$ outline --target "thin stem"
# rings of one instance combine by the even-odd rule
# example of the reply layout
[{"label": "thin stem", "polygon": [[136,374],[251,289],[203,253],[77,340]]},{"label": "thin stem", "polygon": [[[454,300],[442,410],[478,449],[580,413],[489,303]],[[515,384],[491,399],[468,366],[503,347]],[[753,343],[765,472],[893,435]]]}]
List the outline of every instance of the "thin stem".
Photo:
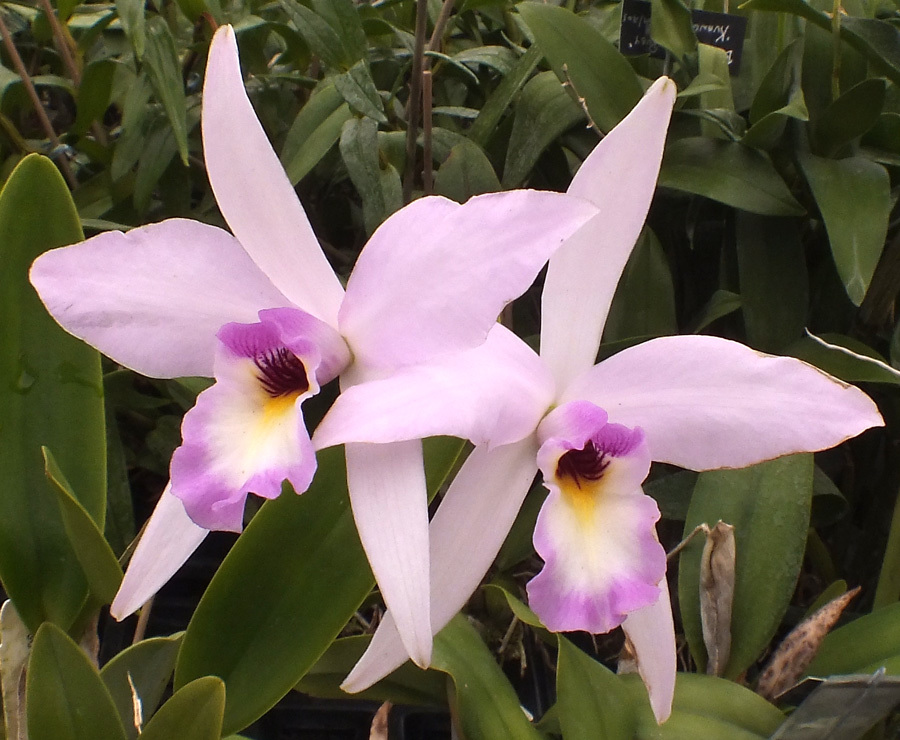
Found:
[{"label": "thin stem", "polygon": [[423,188],[425,195],[430,195],[433,191],[432,131],[432,74],[430,69],[425,69],[422,74],[423,88],[422,92],[423,110]]},{"label": "thin stem", "polygon": [[132,644],[136,644],[142,640],[145,635],[155,597],[155,595],[149,598],[144,604],[141,609],[135,631]]},{"label": "thin stem", "polygon": [[[435,24],[428,46],[428,51],[439,51],[442,41],[443,34],[455,4],[455,0],[444,0],[438,17]],[[430,68],[431,61],[428,58],[424,63]]]},{"label": "thin stem", "polygon": [[416,21],[415,42],[412,66],[409,97],[407,106],[406,164],[403,183],[403,197],[404,203],[410,202],[412,194],[416,155],[416,143],[418,131],[422,77],[422,73],[424,62],[425,40],[427,28],[427,0],[416,0]]},{"label": "thin stem", "polygon": [[[11,35],[1,15],[0,18],[0,32],[4,46],[12,61],[16,71],[19,75],[31,100],[40,123],[53,148],[57,150],[61,148],[61,144],[44,109],[39,96],[12,39]],[[65,157],[61,154],[58,158],[59,166],[70,187],[74,189],[78,183]]]},{"label": "thin stem", "polygon": [[832,100],[836,100],[840,95],[841,57],[841,13],[842,7],[841,0],[834,0],[833,7],[832,22],[833,44],[832,96]]}]

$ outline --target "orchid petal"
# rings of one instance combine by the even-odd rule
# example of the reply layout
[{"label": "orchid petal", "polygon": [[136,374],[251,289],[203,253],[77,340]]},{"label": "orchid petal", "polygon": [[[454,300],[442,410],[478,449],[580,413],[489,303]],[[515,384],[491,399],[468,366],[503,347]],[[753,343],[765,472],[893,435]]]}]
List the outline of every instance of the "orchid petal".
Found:
[{"label": "orchid petal", "polygon": [[[431,523],[431,619],[434,632],[441,630],[463,606],[475,590],[499,551],[529,489],[536,471],[535,458],[537,447],[535,439],[530,437],[517,443],[494,449],[476,448],[463,465],[446,494]],[[342,684],[344,690],[353,693],[365,690],[408,660],[391,611],[387,611],[366,652]]]},{"label": "orchid petal", "polygon": [[49,251],[37,259],[31,269],[31,280],[50,313],[65,329],[127,367],[151,377],[212,376],[216,344],[215,333],[227,321],[253,321],[261,308],[291,305],[255,265],[232,235],[221,229],[190,220],[172,219],[123,232],[107,232],[72,246]]},{"label": "orchid petal", "polygon": [[602,332],[617,284],[645,220],[656,185],[668,124],[675,98],[675,84],[667,78],[659,78],[627,117],[602,140],[584,162],[571,183],[567,193],[592,201],[601,211],[572,236],[550,261],[542,296],[541,352],[558,384],[563,386],[594,363]]},{"label": "orchid petal", "polygon": [[622,628],[631,644],[637,661],[639,673],[648,690],[651,706],[658,723],[664,723],[671,713],[676,677],[676,644],[671,604],[667,582],[664,577],[658,584],[661,592],[657,601],[651,605],[630,613],[622,624]]},{"label": "orchid petal", "polygon": [[476,196],[463,205],[436,196],[421,198],[394,214],[375,232],[356,263],[340,313],[340,328],[360,364],[389,369],[422,362],[448,352],[471,348],[482,343],[505,304],[524,293],[546,261],[568,236],[589,220],[597,210],[586,201],[561,194],[522,190]]},{"label": "orchid petal", "polygon": [[196,404],[185,416],[182,429],[184,443],[174,452],[171,468],[174,495],[182,500],[190,518],[206,529],[236,531],[242,530],[244,505],[249,492],[271,499],[281,494],[283,480],[289,480],[297,494],[307,490],[316,468],[315,455],[301,414],[301,402],[319,391],[316,375],[321,356],[319,347],[299,332],[307,315],[297,309],[275,309],[260,312],[260,324],[227,324],[217,333],[222,345],[216,361],[216,383],[198,396]]},{"label": "orchid petal", "polygon": [[199,527],[187,516],[182,502],[171,493],[171,486],[166,486],[147,524],[130,561],[123,580],[110,608],[111,615],[118,620],[122,620],[138,609],[174,575],[207,536],[208,530]]},{"label": "orchid petal", "polygon": [[[537,458],[550,494],[541,508],[535,528],[534,545],[546,565],[527,587],[530,605],[551,632],[580,630],[603,634],[620,625],[629,612],[656,602],[659,592],[656,585],[666,574],[666,556],[655,535],[654,526],[660,515],[654,500],[641,492],[641,484],[650,470],[650,459],[642,431],[606,423],[606,413],[588,402],[575,402],[555,409],[547,420],[554,434],[543,440],[544,424],[538,432],[542,443]],[[550,419],[563,416],[562,423]]]},{"label": "orchid petal", "polygon": [[862,391],[796,359],[766,355],[735,342],[711,336],[678,336],[654,339],[618,353],[584,373],[563,393],[562,400],[586,399],[608,411],[610,421],[644,429],[652,459],[696,470],[743,467],[791,453],[827,449],[883,422],[875,404]]},{"label": "orchid petal", "polygon": [[421,442],[417,440],[384,445],[352,444],[346,446],[347,479],[352,509],[360,538],[384,600],[396,620],[404,663],[408,656],[421,667],[427,667],[431,661],[432,641],[429,595],[429,547],[427,493]]},{"label": "orchid petal", "polygon": [[343,391],[317,429],[313,439],[317,449],[348,442],[383,443],[441,435],[450,435],[496,446],[512,443],[532,433],[553,399],[553,383],[540,358],[512,332],[496,323],[485,343],[474,349],[439,358],[429,363],[399,370],[386,379],[353,386]]},{"label": "orchid petal", "polygon": [[221,211],[232,231],[258,266],[293,303],[334,327],[344,291],[323,253],[301,205],[253,110],[244,88],[234,31],[231,26],[222,26],[215,34],[210,48],[203,93],[202,128],[205,159],[210,183]]}]

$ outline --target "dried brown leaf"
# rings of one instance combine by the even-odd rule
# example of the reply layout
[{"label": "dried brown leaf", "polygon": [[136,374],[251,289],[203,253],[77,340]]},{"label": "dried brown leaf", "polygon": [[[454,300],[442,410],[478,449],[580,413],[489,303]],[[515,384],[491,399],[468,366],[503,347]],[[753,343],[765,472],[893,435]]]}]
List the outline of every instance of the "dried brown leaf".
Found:
[{"label": "dried brown leaf", "polygon": [[721,676],[729,660],[731,644],[731,624],[735,579],[735,548],[734,527],[720,520],[708,533],[701,560],[700,585],[700,613],[703,636],[708,656],[707,674]]}]

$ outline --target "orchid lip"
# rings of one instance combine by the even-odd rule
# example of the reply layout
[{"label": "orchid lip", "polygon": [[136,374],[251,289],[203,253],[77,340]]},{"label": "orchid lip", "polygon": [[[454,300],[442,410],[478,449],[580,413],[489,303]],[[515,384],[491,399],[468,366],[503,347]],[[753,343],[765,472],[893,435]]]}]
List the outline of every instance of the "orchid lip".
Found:
[{"label": "orchid lip", "polygon": [[583,449],[572,449],[561,456],[557,464],[556,474],[558,478],[567,478],[572,480],[580,490],[582,480],[593,482],[599,481],[610,464],[609,456],[606,450],[596,448],[593,440],[588,440]]},{"label": "orchid lip", "polygon": [[257,378],[263,390],[273,399],[300,395],[309,390],[309,382],[307,369],[302,360],[285,347],[277,347],[253,358],[253,362],[259,371]]}]

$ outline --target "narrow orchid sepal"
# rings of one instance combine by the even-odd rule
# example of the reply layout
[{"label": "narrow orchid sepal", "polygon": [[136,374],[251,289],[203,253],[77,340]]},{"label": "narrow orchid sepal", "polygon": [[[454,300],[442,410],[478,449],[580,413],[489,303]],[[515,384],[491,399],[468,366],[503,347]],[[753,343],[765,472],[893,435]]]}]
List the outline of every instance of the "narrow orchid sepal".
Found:
[{"label": "narrow orchid sepal", "polygon": [[205,160],[210,183],[220,209],[232,231],[254,261],[293,303],[332,326],[337,326],[337,315],[344,292],[320,247],[306,215],[250,103],[243,81],[234,29],[225,24],[216,31],[210,46],[204,83],[201,125]]},{"label": "narrow orchid sepal", "polygon": [[415,440],[382,445],[348,444],[345,449],[348,485],[353,513],[359,535],[383,598],[398,626],[404,651],[419,666],[427,668],[431,661],[432,641],[429,594],[429,532],[427,492],[421,441]]},{"label": "narrow orchid sepal", "polygon": [[653,459],[696,470],[742,467],[792,453],[827,449],[884,422],[874,402],[858,388],[842,382],[799,360],[763,354],[738,343],[713,336],[662,337],[628,348],[583,373],[563,392],[561,401],[585,399],[607,410],[611,422],[644,428]]},{"label": "narrow orchid sepal", "polygon": [[[537,447],[532,437],[519,442],[490,450],[480,446],[472,452],[451,484],[430,525],[431,569],[431,622],[435,633],[444,627],[464,605],[497,555],[529,489],[536,471],[535,458]],[[387,611],[377,630],[368,649],[342,684],[343,690],[354,693],[364,690],[403,664],[408,658],[391,611]],[[491,495],[472,496],[472,491],[490,491]]]},{"label": "narrow orchid sepal", "polygon": [[171,486],[166,486],[147,524],[130,561],[123,580],[110,608],[111,616],[121,621],[138,609],[174,575],[204,540],[209,531],[198,526],[187,516],[182,502],[171,493]]},{"label": "narrow orchid sepal", "polygon": [[604,326],[617,284],[646,218],[655,189],[669,122],[677,91],[673,81],[664,76],[656,81],[633,110],[602,139],[582,164],[567,191],[571,195],[587,199],[600,208],[600,213],[571,237],[550,259],[542,296],[541,354],[558,384],[563,387],[594,363]]}]

